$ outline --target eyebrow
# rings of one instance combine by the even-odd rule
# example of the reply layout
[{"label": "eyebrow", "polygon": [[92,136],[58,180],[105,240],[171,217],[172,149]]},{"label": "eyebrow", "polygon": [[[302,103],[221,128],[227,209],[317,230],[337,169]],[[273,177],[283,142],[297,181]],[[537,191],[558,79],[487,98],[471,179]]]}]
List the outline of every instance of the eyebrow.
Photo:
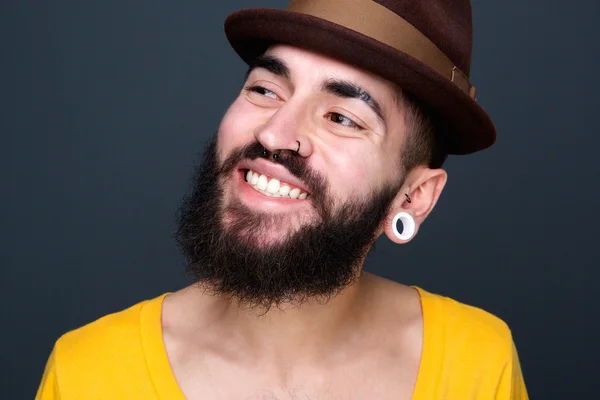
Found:
[{"label": "eyebrow", "polygon": [[367,104],[377,116],[387,132],[387,125],[383,109],[378,101],[373,98],[371,94],[359,86],[349,81],[334,79],[330,79],[323,84],[321,89],[326,92],[342,98],[349,98],[358,99]]},{"label": "eyebrow", "polygon": [[[387,125],[384,111],[380,104],[370,93],[351,81],[335,79],[329,79],[321,86],[321,90],[325,92],[341,98],[347,98],[358,99],[364,102],[376,115],[378,119],[387,133]],[[252,71],[258,68],[262,68],[278,76],[291,80],[291,71],[284,61],[274,56],[264,54],[254,59],[249,65],[245,78],[247,80]]]},{"label": "eyebrow", "polygon": [[280,76],[288,80],[292,79],[290,70],[287,66],[282,60],[272,56],[263,54],[252,61],[249,65],[249,67],[244,80],[247,80],[252,71],[257,68],[262,68],[278,76]]}]

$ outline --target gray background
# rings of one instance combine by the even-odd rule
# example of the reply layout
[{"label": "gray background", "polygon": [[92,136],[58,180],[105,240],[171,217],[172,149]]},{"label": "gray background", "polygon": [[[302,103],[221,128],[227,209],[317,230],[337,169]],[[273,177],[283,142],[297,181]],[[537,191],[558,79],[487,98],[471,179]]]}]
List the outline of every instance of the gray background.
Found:
[{"label": "gray background", "polygon": [[[227,14],[241,7],[285,7],[285,0],[221,1],[57,1],[5,0],[0,3],[0,91],[1,95],[0,144],[0,251],[2,307],[0,399],[32,399],[52,344],[63,333],[140,301],[185,286],[184,267],[173,240],[174,214],[205,140],[216,131],[220,118],[241,87],[245,66],[228,46],[221,27]],[[598,157],[599,27],[599,1],[515,0],[491,1],[473,0],[475,39],[472,77],[482,103],[497,123],[498,142],[490,151],[448,160],[449,182],[436,209],[409,246],[396,246],[382,238],[367,267],[370,271],[484,308],[504,319],[512,328],[530,395],[539,399],[596,398],[599,350],[597,257],[600,195]]]}]

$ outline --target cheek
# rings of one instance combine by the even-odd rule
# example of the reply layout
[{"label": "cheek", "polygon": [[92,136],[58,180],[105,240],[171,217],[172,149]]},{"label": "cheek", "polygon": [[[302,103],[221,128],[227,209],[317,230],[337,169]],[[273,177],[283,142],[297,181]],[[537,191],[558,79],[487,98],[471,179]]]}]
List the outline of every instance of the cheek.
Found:
[{"label": "cheek", "polygon": [[365,151],[365,145],[358,148],[352,149],[348,148],[343,152],[337,152],[329,158],[331,170],[329,172],[332,193],[341,198],[354,198],[358,196],[362,197],[377,187],[379,180],[373,177],[380,175],[376,158],[370,156],[371,152]]},{"label": "cheek", "polygon": [[256,115],[250,112],[247,102],[240,96],[229,108],[223,118],[219,127],[218,133],[219,149],[219,154],[222,158],[224,155],[229,154],[231,150],[245,145],[254,140],[254,131],[259,121],[256,121]]}]

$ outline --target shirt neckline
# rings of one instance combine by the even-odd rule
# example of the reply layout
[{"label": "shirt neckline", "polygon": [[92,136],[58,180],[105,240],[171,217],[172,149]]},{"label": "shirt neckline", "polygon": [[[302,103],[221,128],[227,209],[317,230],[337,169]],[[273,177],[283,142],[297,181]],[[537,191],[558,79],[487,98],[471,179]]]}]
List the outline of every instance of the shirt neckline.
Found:
[{"label": "shirt neckline", "polygon": [[[163,338],[162,327],[162,311],[164,298],[171,293],[167,292],[150,301],[145,302],[141,310],[141,339],[149,374],[158,397],[173,400],[185,400],[185,397],[178,384],[171,368]],[[435,382],[439,365],[438,358],[442,355],[443,341],[439,334],[444,329],[439,329],[440,303],[436,301],[437,297],[416,286],[410,286],[417,291],[420,299],[423,321],[423,341],[419,368],[411,400],[426,399],[431,388],[426,382]]]},{"label": "shirt neckline", "polygon": [[431,399],[432,390],[432,386],[437,380],[439,373],[440,360],[443,354],[443,349],[444,343],[442,334],[443,330],[440,324],[444,324],[443,319],[439,317],[443,315],[442,305],[438,297],[416,286],[410,286],[418,292],[421,304],[423,323],[423,339],[420,364],[411,400]]},{"label": "shirt neckline", "polygon": [[178,384],[172,371],[164,343],[162,329],[162,309],[164,298],[171,293],[167,292],[156,298],[145,303],[141,311],[141,334],[142,344],[149,373],[156,392],[159,398],[178,400],[186,400]]}]

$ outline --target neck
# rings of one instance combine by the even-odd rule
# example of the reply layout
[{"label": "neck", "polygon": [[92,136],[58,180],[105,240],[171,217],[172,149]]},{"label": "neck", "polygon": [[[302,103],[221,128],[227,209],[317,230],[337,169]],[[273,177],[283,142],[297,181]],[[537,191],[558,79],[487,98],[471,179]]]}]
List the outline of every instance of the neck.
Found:
[{"label": "neck", "polygon": [[234,300],[215,296],[210,299],[203,313],[210,316],[209,320],[212,328],[216,327],[222,343],[233,344],[239,354],[249,355],[253,360],[259,359],[263,362],[288,363],[314,360],[321,357],[325,350],[330,351],[352,339],[351,332],[357,331],[356,327],[363,320],[365,305],[365,288],[362,280],[359,276],[354,283],[326,301],[310,299],[299,305],[287,305],[273,306],[267,311],[245,307]]}]

